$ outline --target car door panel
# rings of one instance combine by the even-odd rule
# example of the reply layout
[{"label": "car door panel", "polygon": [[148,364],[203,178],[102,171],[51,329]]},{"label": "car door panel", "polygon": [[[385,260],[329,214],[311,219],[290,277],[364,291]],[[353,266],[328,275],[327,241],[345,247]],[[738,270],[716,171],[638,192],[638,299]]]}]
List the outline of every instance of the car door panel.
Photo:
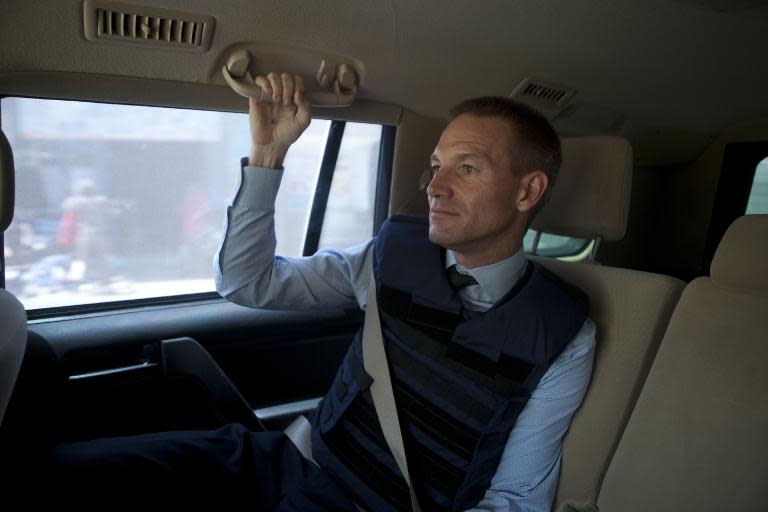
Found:
[{"label": "car door panel", "polygon": [[[30,337],[33,355],[24,364],[25,374],[20,377],[16,394],[9,415],[18,417],[11,424],[19,422],[21,417],[33,415],[35,398],[58,402],[49,409],[67,411],[55,427],[65,439],[73,439],[137,433],[160,430],[212,428],[230,421],[211,401],[205,383],[191,375],[166,375],[161,360],[160,341],[183,336],[193,338],[207,350],[253,409],[262,408],[315,398],[324,394],[362,318],[360,311],[297,312],[253,310],[219,300],[74,317],[32,323]],[[40,381],[38,376],[44,365],[48,374],[55,368],[55,377]],[[63,390],[40,389],[60,385]]]}]

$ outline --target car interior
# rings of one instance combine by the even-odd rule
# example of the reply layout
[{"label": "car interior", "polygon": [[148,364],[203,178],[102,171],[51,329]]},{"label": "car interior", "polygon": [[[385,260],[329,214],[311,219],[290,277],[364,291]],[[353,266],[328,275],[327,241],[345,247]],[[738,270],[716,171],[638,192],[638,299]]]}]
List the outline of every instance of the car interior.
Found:
[{"label": "car interior", "polygon": [[768,68],[758,64],[768,29],[768,0],[747,0],[419,1],[281,0],[206,2],[199,0],[5,0],[0,7],[0,241],[0,473],[12,472],[7,454],[30,441],[41,451],[55,443],[159,431],[209,429],[237,421],[254,430],[282,430],[301,414],[309,417],[327,390],[364,314],[356,309],[290,310],[249,309],[226,301],[215,292],[213,260],[249,145],[247,96],[264,97],[252,79],[274,70],[304,77],[314,122],[289,153],[276,210],[278,253],[301,258],[324,248],[365,243],[393,214],[426,215],[429,159],[454,104],[478,96],[508,96],[543,112],[561,137],[563,162],[550,200],[534,221],[525,239],[526,255],[589,295],[589,316],[597,326],[596,354],[590,386],[563,442],[561,471],[552,511],[765,510],[768,499],[768,199]]}]

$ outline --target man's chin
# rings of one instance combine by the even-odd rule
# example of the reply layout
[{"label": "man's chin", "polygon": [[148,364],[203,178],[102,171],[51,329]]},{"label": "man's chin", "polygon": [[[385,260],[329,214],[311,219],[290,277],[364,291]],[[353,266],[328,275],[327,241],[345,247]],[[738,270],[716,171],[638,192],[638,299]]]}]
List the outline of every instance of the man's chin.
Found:
[{"label": "man's chin", "polygon": [[448,249],[453,245],[454,239],[451,235],[444,230],[439,229],[439,227],[431,224],[429,230],[429,238],[432,243],[442,246]]}]

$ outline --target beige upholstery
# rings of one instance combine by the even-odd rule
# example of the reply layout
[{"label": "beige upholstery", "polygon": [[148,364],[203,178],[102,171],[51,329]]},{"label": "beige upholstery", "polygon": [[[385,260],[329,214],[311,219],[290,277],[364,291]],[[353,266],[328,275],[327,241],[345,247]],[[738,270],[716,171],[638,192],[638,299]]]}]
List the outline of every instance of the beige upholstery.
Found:
[{"label": "beige upholstery", "polygon": [[737,220],[723,238],[712,266],[713,278],[698,278],[687,286],[676,308],[643,390],[605,478],[598,502],[601,511],[736,511],[765,510],[768,499],[768,365],[768,263],[765,250],[768,237],[768,215],[754,215]]},{"label": "beige upholstery", "polygon": [[532,229],[554,234],[584,238],[621,239],[626,231],[632,180],[632,148],[625,139],[609,136],[562,138],[563,163],[549,202],[534,220]]},{"label": "beige upholstery", "polygon": [[566,500],[578,503],[594,503],[605,471],[634,405],[684,283],[671,277],[641,272],[581,263],[571,263],[545,258],[534,258],[562,278],[586,292],[590,298],[590,316],[597,326],[596,356],[590,387],[583,403],[576,415],[564,442],[561,472],[556,505]]},{"label": "beige upholstery", "polygon": [[[589,294],[590,304],[589,315],[597,326],[596,356],[590,387],[564,441],[561,471],[554,507],[567,502],[576,504],[595,503],[603,477],[639,394],[684,283],[671,277],[617,268],[539,258],[535,259],[566,280]],[[622,237],[626,228],[631,188],[632,166],[632,150],[626,140],[615,137],[581,137],[563,139],[563,165],[550,202],[534,222],[533,228],[568,236],[615,239]]]},{"label": "beige upholstery", "polygon": [[[21,303],[10,293],[0,288],[0,424],[3,418],[19,372],[26,347],[26,312]],[[14,167],[13,158],[10,146],[2,131],[0,131],[0,232],[4,231],[11,221],[13,216],[14,180]]]},{"label": "beige upholstery", "polygon": [[736,220],[728,229],[717,249],[711,265],[711,277],[714,284],[724,287],[768,295],[768,215],[747,215]]},{"label": "beige upholstery", "polygon": [[7,407],[20,369],[26,346],[27,331],[26,314],[24,307],[12,294],[0,288],[0,424],[1,424]]}]

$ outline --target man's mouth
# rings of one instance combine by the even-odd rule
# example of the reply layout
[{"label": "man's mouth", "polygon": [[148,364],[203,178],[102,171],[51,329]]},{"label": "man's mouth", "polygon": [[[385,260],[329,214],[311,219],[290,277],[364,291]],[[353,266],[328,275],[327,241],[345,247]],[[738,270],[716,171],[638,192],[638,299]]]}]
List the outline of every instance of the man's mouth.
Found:
[{"label": "man's mouth", "polygon": [[458,215],[457,213],[449,210],[437,208],[432,208],[434,209],[430,209],[430,216],[435,215],[451,216],[455,216]]}]

